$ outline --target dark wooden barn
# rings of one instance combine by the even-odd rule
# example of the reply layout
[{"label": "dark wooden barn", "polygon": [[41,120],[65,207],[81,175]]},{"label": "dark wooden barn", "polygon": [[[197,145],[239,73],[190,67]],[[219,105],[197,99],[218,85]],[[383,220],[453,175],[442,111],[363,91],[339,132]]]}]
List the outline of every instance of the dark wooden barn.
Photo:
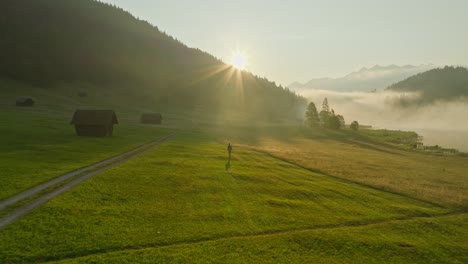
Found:
[{"label": "dark wooden barn", "polygon": [[76,94],[80,97],[87,97],[87,92],[83,91],[80,91]]},{"label": "dark wooden barn", "polygon": [[71,124],[75,125],[75,129],[78,136],[91,136],[100,137],[111,136],[113,132],[113,124],[119,124],[115,113],[113,110],[76,110],[72,119]]},{"label": "dark wooden barn", "polygon": [[35,103],[33,99],[28,97],[20,97],[16,99],[16,106],[30,107],[35,105],[33,104]]},{"label": "dark wooden barn", "polygon": [[159,113],[145,113],[141,115],[141,122],[147,124],[161,124],[162,120],[162,115]]}]

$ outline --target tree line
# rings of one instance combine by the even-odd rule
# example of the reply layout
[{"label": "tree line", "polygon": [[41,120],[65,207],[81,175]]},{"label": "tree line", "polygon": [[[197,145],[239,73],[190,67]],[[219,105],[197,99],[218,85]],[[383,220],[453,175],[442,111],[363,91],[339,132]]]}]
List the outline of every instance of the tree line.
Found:
[{"label": "tree line", "polygon": [[415,75],[388,87],[387,90],[402,92],[414,92],[419,93],[420,97],[409,97],[402,95],[398,103],[404,106],[416,104],[428,104],[440,100],[448,101],[453,100],[468,99],[468,69],[461,67],[456,67],[446,66],[443,68],[434,69]]},{"label": "tree line", "polygon": [[[305,121],[308,126],[313,127],[321,127],[338,130],[345,127],[345,120],[343,116],[339,114],[336,114],[334,110],[330,108],[327,97],[322,102],[322,109],[319,113],[314,103],[310,102],[307,107],[305,115]],[[350,129],[357,131],[359,128],[359,124],[357,121],[353,121],[350,125]]]}]

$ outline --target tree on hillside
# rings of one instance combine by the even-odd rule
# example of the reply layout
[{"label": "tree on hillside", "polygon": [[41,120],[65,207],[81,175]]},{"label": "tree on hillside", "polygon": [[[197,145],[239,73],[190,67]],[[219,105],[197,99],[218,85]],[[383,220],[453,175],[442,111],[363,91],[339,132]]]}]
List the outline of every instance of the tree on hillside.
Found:
[{"label": "tree on hillside", "polygon": [[329,116],[331,115],[329,107],[327,98],[325,98],[322,104],[322,109],[319,114],[320,122],[322,126],[326,126],[326,123]]},{"label": "tree on hillside", "polygon": [[330,110],[327,98],[325,98],[322,104],[322,111],[327,112],[327,113],[331,111]]},{"label": "tree on hillside", "polygon": [[341,115],[336,115],[334,110],[329,108],[328,100],[329,99],[325,98],[322,104],[322,109],[320,113],[319,112],[320,123],[323,127],[333,129],[339,129],[345,125],[345,121],[343,116]]},{"label": "tree on hillside", "polygon": [[354,121],[350,124],[350,128],[354,131],[358,131],[359,129],[359,125],[358,121]]},{"label": "tree on hillside", "polygon": [[312,102],[310,102],[308,106],[305,114],[306,122],[309,126],[316,126],[318,125],[320,121],[315,104]]},{"label": "tree on hillside", "polygon": [[345,126],[345,121],[343,116],[342,115],[338,115],[336,116],[340,122],[340,128],[344,128]]},{"label": "tree on hillside", "polygon": [[326,128],[335,129],[340,129],[341,125],[340,120],[337,115],[331,115],[326,119],[325,126]]},{"label": "tree on hillside", "polygon": [[330,113],[328,112],[326,112],[322,110],[319,114],[320,123],[323,127],[325,125],[326,121],[329,116]]},{"label": "tree on hillside", "polygon": [[404,80],[394,84],[388,87],[387,90],[395,91],[405,93],[416,93],[420,96],[405,96],[393,102],[404,106],[409,106],[417,104],[428,104],[442,100],[448,101],[453,100],[458,100],[462,98],[468,98],[468,69],[463,67],[454,67],[446,66],[442,68],[433,69],[410,77]]}]

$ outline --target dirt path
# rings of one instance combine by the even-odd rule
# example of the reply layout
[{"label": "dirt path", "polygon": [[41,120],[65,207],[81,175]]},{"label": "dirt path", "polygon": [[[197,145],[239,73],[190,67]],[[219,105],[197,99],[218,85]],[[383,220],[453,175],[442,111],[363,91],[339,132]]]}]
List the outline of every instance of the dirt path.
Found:
[{"label": "dirt path", "polygon": [[80,169],[69,173],[44,183],[4,200],[0,202],[0,211],[22,200],[31,198],[50,187],[66,181],[75,177],[77,178],[66,184],[55,189],[20,207],[15,209],[7,215],[0,219],[0,229],[2,229],[41,205],[53,198],[72,188],[87,179],[95,175],[118,165],[149,151],[154,147],[161,144],[171,138],[176,133],[174,132],[159,139],[126,152],[114,157]]}]

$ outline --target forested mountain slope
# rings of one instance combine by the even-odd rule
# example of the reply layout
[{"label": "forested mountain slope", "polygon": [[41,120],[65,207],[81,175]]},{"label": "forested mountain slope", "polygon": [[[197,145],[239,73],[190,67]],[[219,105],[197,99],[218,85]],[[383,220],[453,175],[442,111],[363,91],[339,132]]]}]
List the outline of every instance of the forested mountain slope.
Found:
[{"label": "forested mountain slope", "polygon": [[421,94],[417,99],[413,100],[414,103],[431,103],[438,100],[448,101],[453,100],[466,99],[468,96],[468,69],[461,67],[451,67],[447,66],[445,67],[431,70],[415,75],[388,87],[387,90],[402,92],[415,92]]},{"label": "forested mountain slope", "polygon": [[236,70],[206,52],[188,47],[147,22],[138,19],[122,9],[106,4],[90,0],[1,0],[0,8],[0,78],[17,80],[36,86],[47,88],[65,83],[88,84],[106,89],[113,93],[121,93],[126,96],[129,104],[154,104],[176,106],[188,110],[201,106],[211,112],[242,112],[256,119],[299,116],[305,104],[305,99],[263,78],[258,77],[250,73]]}]

